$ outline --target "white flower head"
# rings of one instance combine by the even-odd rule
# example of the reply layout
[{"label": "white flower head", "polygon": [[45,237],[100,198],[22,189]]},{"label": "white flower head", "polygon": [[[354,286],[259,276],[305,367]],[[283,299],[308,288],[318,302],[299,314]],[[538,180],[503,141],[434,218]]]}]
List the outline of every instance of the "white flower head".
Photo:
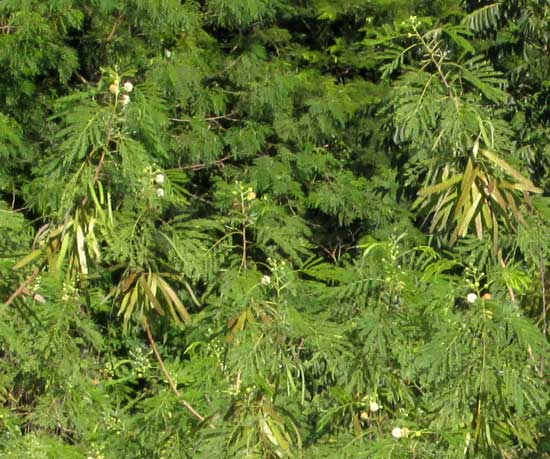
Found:
[{"label": "white flower head", "polygon": [[392,430],[392,436],[397,439],[401,438],[405,438],[408,437],[409,433],[409,429],[405,427],[403,428],[398,427],[394,427]]},{"label": "white flower head", "polygon": [[127,94],[123,94],[120,99],[121,102],[124,107],[130,103],[130,98]]},{"label": "white flower head", "polygon": [[364,421],[367,421],[369,418],[369,414],[366,412],[364,411],[360,413],[360,419]]},{"label": "white flower head", "polygon": [[271,277],[268,275],[264,275],[263,277],[262,275],[261,282],[260,280],[261,285],[266,286],[270,284],[271,282]]},{"label": "white flower head", "polygon": [[369,404],[369,410],[374,413],[378,411],[380,408],[379,404],[377,402],[373,401],[372,400]]},{"label": "white flower head", "polygon": [[172,52],[170,50],[166,49],[165,48],[164,53],[166,58],[170,58],[172,54]]},{"label": "white flower head", "polygon": [[394,438],[398,439],[403,437],[402,429],[399,427],[394,427],[391,433]]},{"label": "white flower head", "polygon": [[472,292],[467,294],[466,299],[468,302],[472,304],[475,303],[478,297],[477,296],[475,293]]},{"label": "white flower head", "polygon": [[155,179],[154,179],[156,184],[159,185],[159,186],[164,184],[165,180],[165,175],[161,173],[159,173],[155,175]]},{"label": "white flower head", "polygon": [[125,92],[131,92],[133,89],[133,85],[130,81],[126,81],[123,86]]},{"label": "white flower head", "polygon": [[156,191],[158,197],[162,198],[163,196],[164,198],[165,193],[164,189],[160,188],[159,187]]}]

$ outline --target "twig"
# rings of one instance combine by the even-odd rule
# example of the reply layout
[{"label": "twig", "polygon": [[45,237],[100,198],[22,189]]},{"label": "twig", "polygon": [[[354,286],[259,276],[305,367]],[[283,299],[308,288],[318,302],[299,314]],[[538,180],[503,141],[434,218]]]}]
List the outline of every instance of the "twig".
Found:
[{"label": "twig", "polygon": [[445,54],[442,55],[439,61],[435,58],[436,49],[432,49],[421,34],[418,31],[414,25],[413,29],[420,40],[422,44],[429,53],[429,57],[431,61],[434,65],[443,83],[449,92],[450,97],[453,98],[455,95],[451,86],[448,81],[446,76],[443,71],[441,64],[445,58]]},{"label": "twig", "polygon": [[40,294],[38,293],[34,293],[27,288],[25,288],[22,293],[26,296],[28,296],[32,297],[35,301],[39,303],[44,304],[46,303],[46,299]]},{"label": "twig", "polygon": [[238,121],[238,119],[232,118],[232,115],[235,115],[235,113],[229,113],[231,114],[209,117],[197,120],[193,119],[188,119],[172,118],[169,120],[176,122],[190,123],[194,121],[210,121],[222,119],[225,119],[233,121]]},{"label": "twig", "polygon": [[15,300],[18,297],[22,294],[24,294],[27,289],[28,285],[37,277],[41,270],[37,268],[12,294],[5,302],[4,305],[7,306],[11,305]]},{"label": "twig", "polygon": [[[544,264],[545,262],[541,252],[540,259],[540,273],[542,289],[542,311],[541,316],[543,324],[542,325],[542,331],[545,336],[548,330],[547,311],[545,277],[545,269]],[[544,356],[541,356],[540,371],[540,375],[543,376],[544,374],[544,367],[545,365]]]},{"label": "twig", "polygon": [[[100,159],[96,167],[93,180],[92,185],[96,184],[99,178],[100,173],[104,163],[105,157],[105,149],[103,149],[101,154]],[[87,193],[82,200],[81,205],[81,206],[85,206],[87,203],[89,199],[89,195]]]},{"label": "twig", "polygon": [[[162,358],[159,352],[154,339],[149,325],[147,319],[143,319],[143,325],[145,330],[149,341],[160,367],[166,378],[172,390],[180,400],[187,410],[191,412],[194,416],[202,422],[206,419],[200,414],[196,411],[190,403],[185,400],[181,398],[181,394],[178,389],[175,382],[169,373],[165,366]],[[209,426],[213,427],[212,425]]]},{"label": "twig", "polygon": [[186,170],[200,170],[212,165],[220,164],[223,165],[223,162],[233,157],[230,155],[228,155],[216,160],[209,163],[202,163],[186,166],[181,167],[181,169]]},{"label": "twig", "polygon": [[89,81],[80,74],[80,73],[77,72],[75,73],[78,78],[82,83],[87,84],[91,84],[91,82]]},{"label": "twig", "polygon": [[[100,173],[104,165],[106,149],[108,148],[111,140],[112,132],[112,124],[113,120],[114,112],[111,116],[107,130],[107,135],[106,139],[105,146],[102,150],[101,154],[100,159],[96,167],[92,184],[95,186],[99,179]],[[84,206],[88,201],[88,193],[83,199],[81,205]],[[116,109],[116,102],[115,107]]]},{"label": "twig", "polygon": [[547,312],[546,294],[545,277],[544,259],[541,254],[540,268],[540,272],[542,288],[542,313],[543,327],[542,332],[546,335],[548,329]]},{"label": "twig", "polygon": [[[514,292],[511,286],[508,285],[507,287],[510,298],[513,303],[516,300]],[[498,257],[502,268],[506,268],[506,264],[503,258],[502,259],[502,254],[500,250],[498,256]]]},{"label": "twig", "polygon": [[93,180],[93,184],[97,183],[97,181],[98,181],[101,169],[102,169],[105,158],[105,149],[103,149],[101,154],[99,162],[96,168]]},{"label": "twig", "polygon": [[113,37],[117,27],[120,22],[122,18],[122,14],[117,17],[109,34],[106,38],[106,41],[109,42],[111,41]]}]

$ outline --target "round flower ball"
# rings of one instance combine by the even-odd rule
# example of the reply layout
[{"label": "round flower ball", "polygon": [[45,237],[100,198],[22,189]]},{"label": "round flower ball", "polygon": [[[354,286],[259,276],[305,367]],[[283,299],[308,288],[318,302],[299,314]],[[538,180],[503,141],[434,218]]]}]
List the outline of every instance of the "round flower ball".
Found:
[{"label": "round flower ball", "polygon": [[130,81],[126,81],[123,86],[125,92],[131,92],[133,89],[133,85]]},{"label": "round flower ball", "polygon": [[402,433],[402,429],[399,427],[394,427],[391,433],[393,437],[397,439],[402,438],[403,434]]},{"label": "round flower ball", "polygon": [[123,94],[120,99],[123,106],[125,106],[129,104],[130,102],[130,98],[127,94]]},{"label": "round flower ball", "polygon": [[374,413],[378,411],[380,408],[379,404],[377,402],[373,401],[372,400],[369,404],[369,410]]},{"label": "round flower ball", "polygon": [[160,186],[164,184],[165,180],[165,175],[160,173],[155,175],[155,179],[154,179],[156,184]]},{"label": "round flower ball", "polygon": [[119,90],[119,85],[116,83],[111,83],[109,87],[109,91],[110,93],[115,95],[118,94]]},{"label": "round flower ball", "polygon": [[394,427],[392,430],[392,436],[397,439],[404,438],[408,437],[409,432],[408,428],[406,428]]},{"label": "round flower ball", "polygon": [[165,193],[164,189],[160,188],[159,187],[156,191],[158,197],[162,198],[163,196],[164,198]]},{"label": "round flower ball", "polygon": [[467,294],[466,299],[468,302],[472,304],[476,302],[477,298],[478,298],[476,294],[472,292]]}]

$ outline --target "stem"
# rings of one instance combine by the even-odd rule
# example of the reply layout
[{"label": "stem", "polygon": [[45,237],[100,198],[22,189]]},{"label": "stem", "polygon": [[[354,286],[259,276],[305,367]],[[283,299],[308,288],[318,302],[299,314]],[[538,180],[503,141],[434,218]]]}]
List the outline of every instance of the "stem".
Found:
[{"label": "stem", "polygon": [[41,270],[37,268],[12,294],[5,302],[4,305],[6,307],[10,305],[14,302],[17,297],[24,293],[30,283],[37,277]]},{"label": "stem", "polygon": [[242,228],[242,261],[241,265],[245,270],[247,267],[247,259],[246,255],[247,251],[247,247],[246,224],[246,217],[244,199],[244,195],[242,191],[241,192],[241,204],[243,217]]},{"label": "stem", "polygon": [[210,121],[224,119],[234,121],[240,121],[237,119],[231,117],[237,113],[232,112],[226,115],[223,115],[208,117],[201,119],[188,119],[172,118],[169,120],[176,122],[188,123],[192,123],[194,121]]},{"label": "stem", "polygon": [[[516,300],[514,292],[511,286],[507,286],[508,291],[511,301],[514,302]],[[500,264],[504,268],[506,268],[506,264],[503,259],[501,251],[500,250],[498,256]]]},{"label": "stem", "polygon": [[246,231],[246,227],[247,226],[243,225],[242,235],[243,243],[242,263],[242,265],[246,270],[247,264],[246,254],[247,248]]},{"label": "stem", "polygon": [[207,163],[202,163],[185,166],[181,167],[181,169],[186,170],[200,170],[205,168],[209,166],[218,164],[223,166],[224,161],[231,159],[232,155],[227,155],[217,160]]},{"label": "stem", "polygon": [[[547,311],[545,277],[545,272],[544,259],[541,252],[540,257],[540,274],[542,290],[542,311],[541,316],[543,324],[542,325],[542,331],[545,336],[548,330]],[[540,371],[540,377],[544,376],[544,368],[545,364],[544,360],[544,356],[541,356]]]},{"label": "stem", "polygon": [[114,35],[118,25],[121,22],[122,18],[122,13],[120,13],[118,17],[116,19],[109,34],[106,38],[106,42],[110,42],[112,39]]},{"label": "stem", "polygon": [[[118,98],[117,98],[114,105],[113,110],[111,114],[107,128],[105,145],[102,149],[101,155],[98,163],[96,167],[92,183],[93,186],[98,182],[101,171],[104,165],[105,159],[106,151],[109,147],[110,142],[112,137],[112,127],[113,121],[116,111],[116,107],[118,102]],[[88,201],[88,194],[85,195],[81,203],[81,207],[82,206],[86,205]]]},{"label": "stem", "polygon": [[547,312],[546,294],[545,279],[545,275],[544,260],[541,254],[540,261],[540,271],[542,290],[542,315],[543,325],[542,332],[546,335],[548,329]]},{"label": "stem", "polygon": [[177,386],[175,382],[169,373],[164,364],[164,362],[160,354],[155,341],[152,335],[150,327],[146,318],[144,318],[143,325],[147,335],[150,344],[161,369],[165,376],[172,390],[180,400],[186,409],[191,412],[194,416],[202,422],[206,419],[200,414],[196,411],[190,403],[185,400],[181,398],[181,394],[177,388]]},{"label": "stem", "polygon": [[[449,83],[442,69],[441,65],[441,61],[438,62],[435,58],[435,50],[431,48],[425,40],[423,36],[419,33],[415,26],[413,26],[413,29],[420,40],[422,44],[428,52],[431,61],[435,66],[437,71],[440,76],[443,83],[448,90],[451,97],[455,96]],[[441,60],[444,58],[442,56]]]}]

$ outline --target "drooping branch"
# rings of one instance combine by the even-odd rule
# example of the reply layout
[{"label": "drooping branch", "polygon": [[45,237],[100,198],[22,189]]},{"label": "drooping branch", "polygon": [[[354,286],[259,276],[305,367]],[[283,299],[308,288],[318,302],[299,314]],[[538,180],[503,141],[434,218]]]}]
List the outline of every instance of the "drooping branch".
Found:
[{"label": "drooping branch", "polygon": [[191,405],[191,404],[181,397],[181,394],[177,387],[177,385],[168,371],[161,356],[155,341],[152,334],[151,329],[146,318],[144,318],[143,323],[144,328],[146,332],[149,342],[157,360],[162,371],[166,378],[171,389],[176,395],[180,400],[184,406],[191,414],[202,422],[206,419]]}]

